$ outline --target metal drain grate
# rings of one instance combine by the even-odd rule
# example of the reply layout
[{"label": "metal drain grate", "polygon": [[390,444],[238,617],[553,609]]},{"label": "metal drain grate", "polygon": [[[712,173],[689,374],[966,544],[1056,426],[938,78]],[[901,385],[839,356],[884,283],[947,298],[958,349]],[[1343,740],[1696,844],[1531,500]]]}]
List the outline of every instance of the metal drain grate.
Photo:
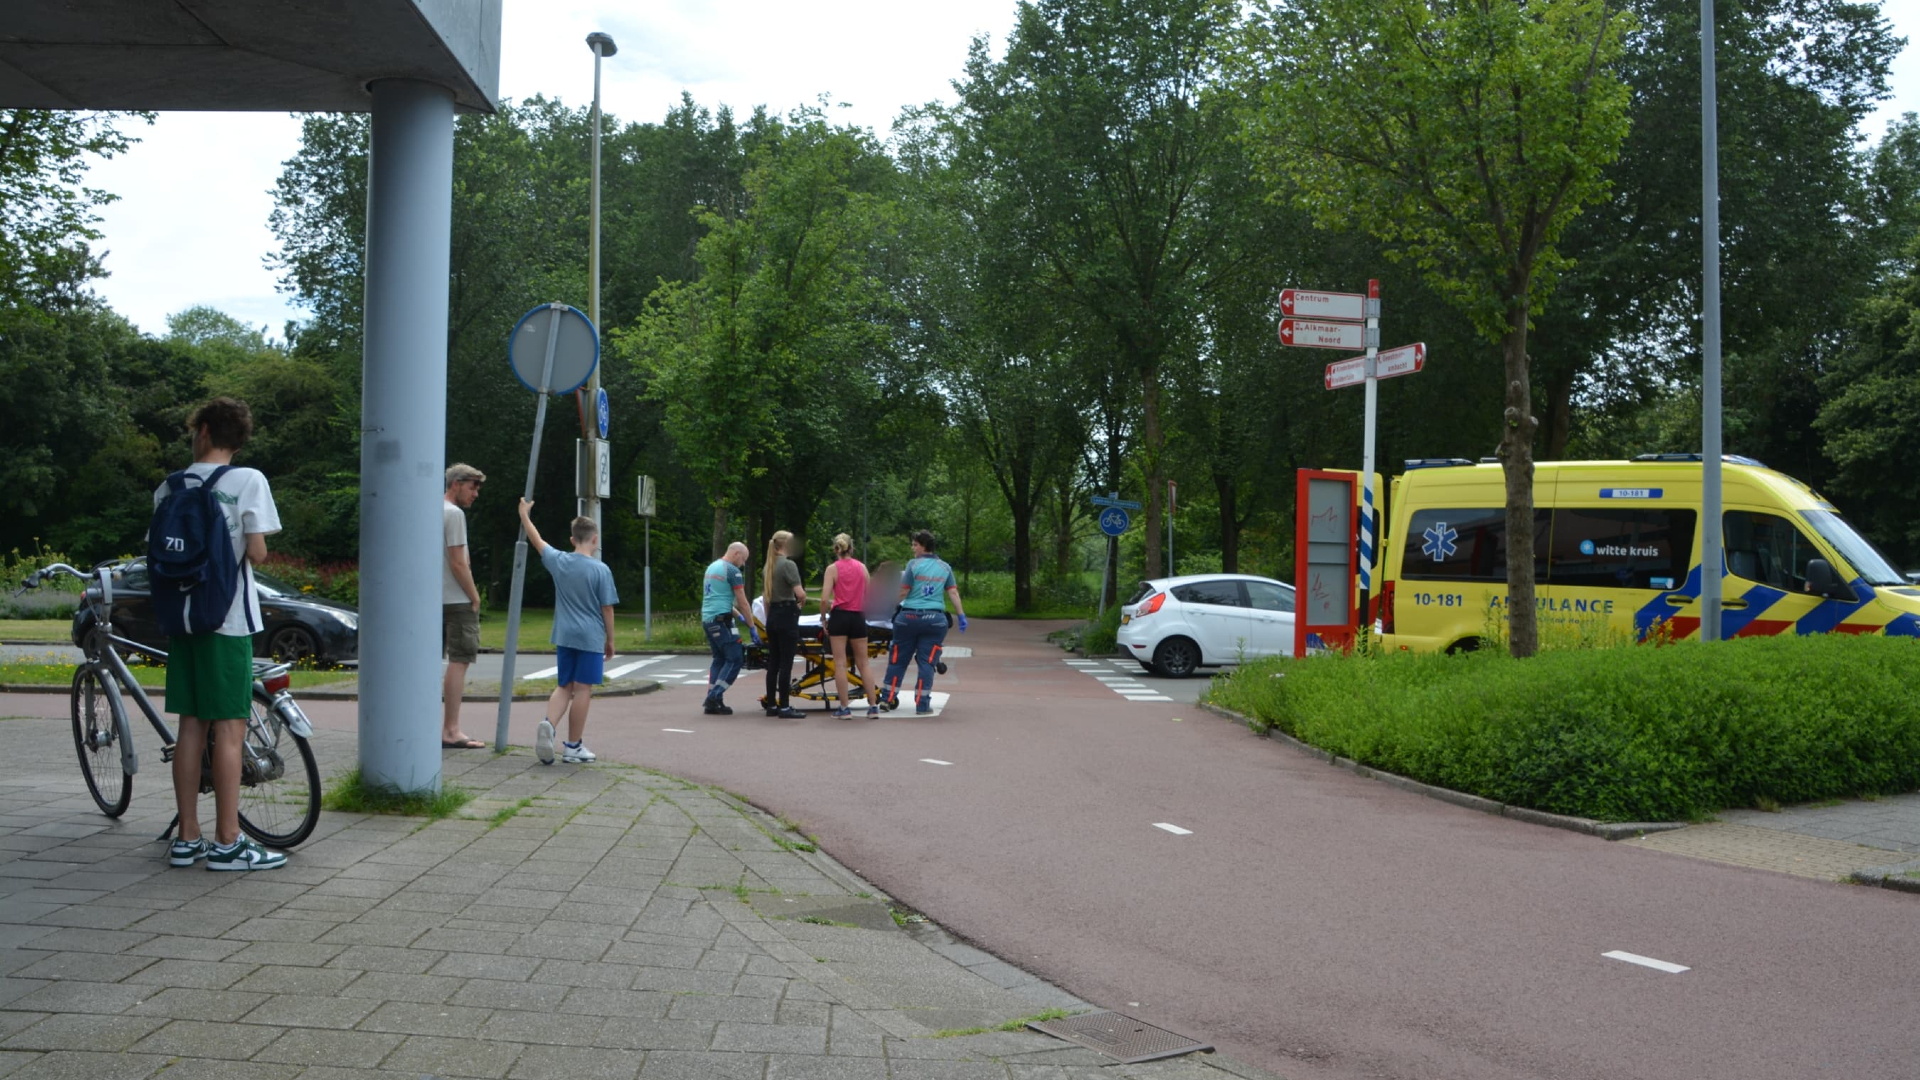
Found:
[{"label": "metal drain grate", "polygon": [[1213,1046],[1114,1012],[1097,1012],[1055,1020],[1030,1022],[1027,1027],[1086,1047],[1113,1058],[1124,1064],[1138,1063],[1200,1051],[1213,1051]]}]

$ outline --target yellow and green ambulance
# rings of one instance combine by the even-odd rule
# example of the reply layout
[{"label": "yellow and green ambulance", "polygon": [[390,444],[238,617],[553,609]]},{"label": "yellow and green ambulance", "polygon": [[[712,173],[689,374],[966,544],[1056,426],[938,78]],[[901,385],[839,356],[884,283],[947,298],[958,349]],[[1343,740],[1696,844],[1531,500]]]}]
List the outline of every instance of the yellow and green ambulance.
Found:
[{"label": "yellow and green ambulance", "polygon": [[[1538,613],[1543,637],[1567,630],[1680,640],[1698,635],[1705,563],[1699,546],[1703,479],[1699,455],[1645,455],[1634,460],[1539,463],[1535,469],[1533,522]],[[1721,574],[1723,637],[1830,632],[1920,636],[1920,591],[1844,519],[1833,505],[1805,484],[1750,459],[1728,456],[1723,467],[1723,557],[1713,560]],[[1418,651],[1473,649],[1504,622],[1507,599],[1505,481],[1497,461],[1415,460],[1393,481],[1378,618],[1388,648]]]}]

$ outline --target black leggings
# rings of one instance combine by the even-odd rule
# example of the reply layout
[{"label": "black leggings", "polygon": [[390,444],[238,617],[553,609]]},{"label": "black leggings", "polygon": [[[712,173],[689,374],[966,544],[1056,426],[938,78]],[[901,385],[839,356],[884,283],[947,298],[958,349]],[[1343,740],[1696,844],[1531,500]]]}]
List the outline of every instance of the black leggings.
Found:
[{"label": "black leggings", "polygon": [[781,601],[768,604],[767,623],[769,656],[766,677],[766,708],[784,708],[789,706],[793,662],[797,654],[800,637],[799,627],[800,605],[795,601]]}]

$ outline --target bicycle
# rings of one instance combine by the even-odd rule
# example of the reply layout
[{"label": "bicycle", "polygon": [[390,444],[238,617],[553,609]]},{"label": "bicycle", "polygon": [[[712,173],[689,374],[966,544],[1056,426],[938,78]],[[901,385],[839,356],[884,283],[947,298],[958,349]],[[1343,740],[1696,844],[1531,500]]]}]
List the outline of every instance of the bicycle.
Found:
[{"label": "bicycle", "polygon": [[[118,819],[130,804],[133,777],[140,768],[125,698],[131,700],[161,737],[163,762],[173,762],[176,738],[125,663],[120,649],[165,661],[165,653],[112,633],[114,563],[102,563],[89,574],[59,562],[29,574],[16,596],[59,574],[88,582],[82,598],[87,608],[79,643],[85,658],[76,668],[70,696],[73,737],[88,791],[104,814]],[[317,824],[321,799],[319,769],[309,742],[313,727],[289,690],[292,664],[256,659],[250,712],[243,749],[239,823],[244,831],[268,847],[288,848],[308,839]],[[201,772],[200,792],[212,792],[211,730]],[[168,839],[179,822],[177,816],[160,838]]]}]

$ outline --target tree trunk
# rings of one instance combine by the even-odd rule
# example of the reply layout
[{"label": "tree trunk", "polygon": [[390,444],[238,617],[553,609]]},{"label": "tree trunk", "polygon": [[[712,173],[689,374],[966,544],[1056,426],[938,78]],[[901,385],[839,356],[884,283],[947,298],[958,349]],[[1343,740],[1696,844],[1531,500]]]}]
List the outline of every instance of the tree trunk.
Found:
[{"label": "tree trunk", "polygon": [[970,593],[971,588],[972,550],[971,545],[974,517],[974,506],[976,487],[971,481],[964,490],[963,504],[962,585]]},{"label": "tree trunk", "polygon": [[1533,462],[1532,445],[1538,422],[1532,413],[1527,346],[1527,291],[1523,277],[1521,285],[1512,291],[1507,332],[1502,342],[1506,384],[1503,438],[1499,448],[1506,488],[1506,510],[1509,650],[1513,658],[1530,658],[1538,649],[1534,537]]},{"label": "tree trunk", "polygon": [[717,559],[724,555],[728,542],[726,535],[728,524],[728,510],[724,504],[715,504],[713,508],[713,521],[711,541],[712,558]]},{"label": "tree trunk", "polygon": [[1542,452],[1545,460],[1556,461],[1564,459],[1567,445],[1570,440],[1571,398],[1575,377],[1573,372],[1566,372],[1548,387],[1548,419]]},{"label": "tree trunk", "polygon": [[1069,573],[1073,539],[1072,531],[1073,513],[1073,487],[1070,479],[1063,477],[1056,481],[1056,513],[1058,524],[1055,537],[1055,543],[1053,573],[1056,579],[1064,581]]},{"label": "tree trunk", "polygon": [[1023,499],[1021,506],[1012,507],[1014,534],[1014,608],[1017,613],[1026,613],[1032,609],[1032,520],[1034,509],[1033,500]]},{"label": "tree trunk", "polygon": [[1162,471],[1161,449],[1163,441],[1160,412],[1161,390],[1157,377],[1157,365],[1151,365],[1146,370],[1143,382],[1143,443],[1144,471],[1146,481],[1144,555],[1143,577],[1151,579],[1163,576],[1167,569],[1162,565],[1163,553],[1161,539],[1163,524],[1165,478]]},{"label": "tree trunk", "polygon": [[1238,558],[1238,548],[1240,525],[1236,503],[1237,489],[1232,475],[1217,471],[1213,474],[1219,505],[1222,552],[1222,573],[1239,573]]}]

